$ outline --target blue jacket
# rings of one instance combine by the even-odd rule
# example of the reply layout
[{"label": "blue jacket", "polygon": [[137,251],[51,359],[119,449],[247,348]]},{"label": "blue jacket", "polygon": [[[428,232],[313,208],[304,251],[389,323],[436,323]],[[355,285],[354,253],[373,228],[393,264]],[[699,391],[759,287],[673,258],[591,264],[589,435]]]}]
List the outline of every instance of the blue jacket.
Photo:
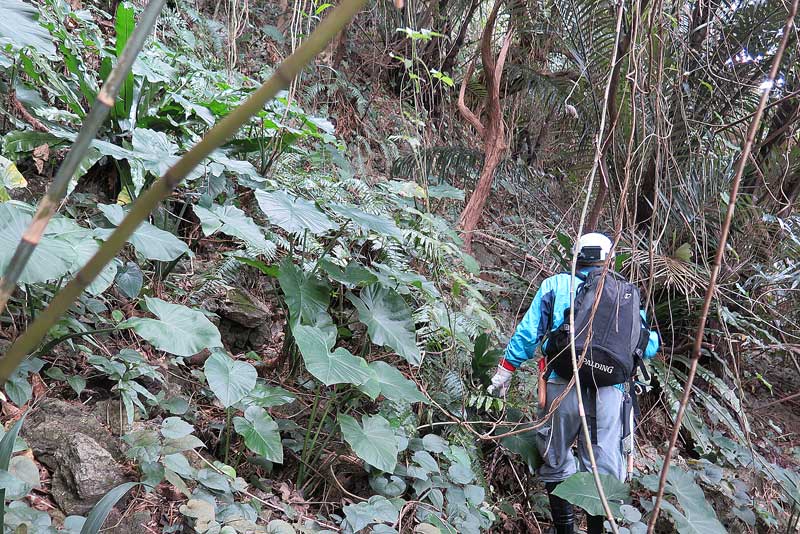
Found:
[{"label": "blue jacket", "polygon": [[[501,365],[509,370],[514,370],[525,361],[533,357],[536,350],[548,332],[557,328],[563,324],[565,312],[570,308],[570,274],[562,273],[545,279],[538,290],[529,309],[516,329],[506,349]],[[659,340],[657,332],[650,330],[649,335],[649,341],[644,355],[645,359],[653,358],[659,349]],[[575,288],[576,292],[583,282],[580,278],[575,277]],[[581,273],[585,274],[596,267],[579,269]],[[641,310],[642,319],[646,322],[645,310]]]}]

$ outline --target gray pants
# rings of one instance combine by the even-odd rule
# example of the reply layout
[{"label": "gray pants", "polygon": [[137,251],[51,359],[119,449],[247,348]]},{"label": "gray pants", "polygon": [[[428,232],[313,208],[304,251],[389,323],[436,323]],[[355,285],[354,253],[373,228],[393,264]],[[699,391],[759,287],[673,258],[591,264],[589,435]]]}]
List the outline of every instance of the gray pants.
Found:
[{"label": "gray pants", "polygon": [[[572,445],[578,438],[578,454],[581,471],[591,471],[591,464],[585,442],[578,410],[577,394],[574,386],[559,406],[549,424],[539,429],[536,433],[537,446],[544,462],[539,469],[540,479],[544,482],[560,482],[572,475],[578,470],[572,450]],[[596,389],[596,421],[597,443],[592,445],[599,473],[614,476],[624,482],[626,463],[623,451],[623,403],[625,394],[618,388],[611,386]],[[547,411],[549,411],[552,401],[562,393],[566,387],[567,381],[560,378],[551,378],[547,384]],[[583,399],[588,419],[590,401],[585,393]]]}]

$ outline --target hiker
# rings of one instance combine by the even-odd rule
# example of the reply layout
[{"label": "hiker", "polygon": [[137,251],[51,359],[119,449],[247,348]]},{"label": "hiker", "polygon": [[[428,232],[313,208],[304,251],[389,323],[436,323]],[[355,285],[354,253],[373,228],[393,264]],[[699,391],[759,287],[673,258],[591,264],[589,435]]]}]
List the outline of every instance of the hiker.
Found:
[{"label": "hiker", "polygon": [[[638,289],[610,269],[603,271],[606,260],[613,260],[612,241],[602,233],[589,233],[580,237],[573,252],[578,254],[575,284],[575,335],[576,355],[579,359],[588,345],[580,371],[581,387],[598,471],[625,481],[627,463],[623,440],[629,443],[628,450],[632,453],[633,412],[636,408],[632,390],[633,378],[642,358],[652,358],[659,348],[658,334],[647,329],[645,312],[641,308]],[[539,407],[542,414],[548,413],[554,400],[564,391],[573,375],[569,336],[571,273],[561,273],[545,279],[538,290],[529,309],[515,331],[488,389],[489,393],[505,396],[514,369],[534,355],[541,342],[544,357],[539,360],[540,378]],[[575,519],[573,505],[552,494],[558,484],[577,471],[572,446],[577,437],[580,470],[592,471],[581,425],[576,388],[572,387],[555,411],[549,423],[536,431],[535,437],[543,463],[537,472],[547,488],[555,534],[573,534]],[[587,516],[588,534],[604,533],[604,516]],[[599,303],[593,311],[596,299]]]}]

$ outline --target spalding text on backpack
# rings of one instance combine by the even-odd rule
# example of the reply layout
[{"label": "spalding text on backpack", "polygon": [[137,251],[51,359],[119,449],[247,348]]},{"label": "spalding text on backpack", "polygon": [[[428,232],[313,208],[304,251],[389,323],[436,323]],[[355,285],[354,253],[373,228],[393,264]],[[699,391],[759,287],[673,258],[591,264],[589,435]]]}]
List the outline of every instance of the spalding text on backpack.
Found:
[{"label": "spalding text on backpack", "polygon": [[[602,269],[596,269],[585,275],[577,274],[584,282],[576,293],[574,302],[575,346],[578,360],[585,351],[585,358],[579,371],[582,385],[592,387],[602,387],[629,382],[646,346],[648,334],[640,315],[640,295],[637,287],[615,272],[607,271],[603,281]],[[548,367],[561,377],[567,379],[572,378],[573,372],[569,347],[570,341],[569,309],[565,313],[564,324],[550,332],[545,350]],[[594,312],[596,297],[599,301]]]}]

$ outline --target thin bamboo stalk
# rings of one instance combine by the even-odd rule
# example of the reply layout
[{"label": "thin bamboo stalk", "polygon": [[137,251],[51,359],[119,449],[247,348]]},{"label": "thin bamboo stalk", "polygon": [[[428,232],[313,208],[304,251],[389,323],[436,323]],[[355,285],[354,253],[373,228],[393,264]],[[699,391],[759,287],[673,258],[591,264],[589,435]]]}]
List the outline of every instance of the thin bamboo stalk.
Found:
[{"label": "thin bamboo stalk", "polygon": [[151,0],[142,14],[141,19],[131,35],[116,65],[98,94],[89,114],[81,128],[75,141],[58,170],[54,179],[38,206],[37,210],[25,231],[0,282],[0,314],[4,311],[8,301],[15,290],[20,277],[39,242],[50,220],[58,210],[61,202],[64,198],[70,181],[114,104],[122,83],[127,77],[148,36],[152,30],[166,0]]},{"label": "thin bamboo stalk", "polygon": [[34,323],[17,339],[0,362],[0,384],[4,383],[15,369],[40,342],[51,328],[101,271],[116,255],[133,232],[185,177],[195,167],[234,134],[249,119],[263,109],[264,105],[282,89],[286,88],[298,74],[318,53],[322,51],[338,32],[345,27],[361,8],[366,4],[367,0],[343,0],[319,25],[304,43],[278,67],[268,80],[242,104],[217,124],[155,183],[137,199],[129,213],[91,259],[55,297]]},{"label": "thin bamboo stalk", "polygon": [[727,240],[734,213],[740,182],[747,164],[764,111],[779,71],[783,55],[791,35],[800,0],[793,0],[783,31],[783,37],[774,57],[768,77],[765,81],[759,103],[748,130],[743,148],[738,160],[731,188],[727,210],[720,234],[719,244],[716,252],[693,346],[690,367],[683,394],[673,426],[670,443],[666,453],[660,475],[659,484],[652,513],[648,523],[647,534],[653,534],[662,502],[671,460],[675,450],[685,410],[690,398],[697,367],[701,352],[704,331],[726,247]]},{"label": "thin bamboo stalk", "polygon": [[[575,344],[575,334],[574,329],[570,329],[570,353],[572,364],[574,381],[582,432],[596,489],[606,517],[609,522],[613,534],[619,534],[619,529],[607,499],[597,464],[585,410],[579,371],[579,362]],[[595,178],[603,156],[603,140],[611,99],[612,83],[615,77],[611,74],[606,84],[598,132],[595,139],[596,145],[593,164],[588,177],[587,190],[579,221],[579,227],[575,242],[577,243],[584,231],[590,198]],[[616,65],[619,60],[620,44],[622,33],[622,23],[624,15],[624,3],[620,3],[616,15],[615,37],[611,64]],[[574,308],[576,271],[578,250],[574,250],[571,264],[570,297],[569,319],[571,326],[575,324]],[[599,303],[596,299],[592,312],[591,320],[592,322]],[[580,362],[582,365],[586,353],[586,346],[580,356]],[[610,137],[617,122],[612,122]],[[608,270],[609,257],[604,268],[604,272]],[[602,288],[603,278],[598,289],[598,295]]]}]

